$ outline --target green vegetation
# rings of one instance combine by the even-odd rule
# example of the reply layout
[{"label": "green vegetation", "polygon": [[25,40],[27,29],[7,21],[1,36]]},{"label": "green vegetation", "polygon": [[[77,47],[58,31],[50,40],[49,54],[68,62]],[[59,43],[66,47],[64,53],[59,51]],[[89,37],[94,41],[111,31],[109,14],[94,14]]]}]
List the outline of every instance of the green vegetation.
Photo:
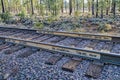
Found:
[{"label": "green vegetation", "polygon": [[18,17],[19,15],[20,19],[25,18],[25,13],[23,11],[21,12],[17,15]]},{"label": "green vegetation", "polygon": [[34,24],[34,27],[38,29],[43,29],[44,25],[42,24],[44,23],[38,22]]},{"label": "green vegetation", "polygon": [[6,13],[1,13],[0,16],[1,20],[4,22],[10,19],[11,18],[11,14],[8,12],[4,12]]},{"label": "green vegetation", "polygon": [[73,15],[72,14],[76,16],[79,16],[79,12],[86,13],[84,12],[90,13],[94,16],[99,17],[100,15],[101,19],[104,15],[108,15],[112,13],[114,16],[114,18],[118,10],[119,12],[120,10],[120,0],[69,0],[69,2],[68,2],[65,0],[1,0],[0,3],[0,9],[3,13],[8,11],[9,12],[13,14],[18,14],[23,12],[30,15],[48,16],[50,15],[51,17],[52,15],[55,16],[60,15],[64,13],[68,13],[69,15]]},{"label": "green vegetation", "polygon": [[110,24],[102,23],[104,22],[100,23],[99,24],[98,30],[102,32],[104,32],[112,30],[112,26]]}]

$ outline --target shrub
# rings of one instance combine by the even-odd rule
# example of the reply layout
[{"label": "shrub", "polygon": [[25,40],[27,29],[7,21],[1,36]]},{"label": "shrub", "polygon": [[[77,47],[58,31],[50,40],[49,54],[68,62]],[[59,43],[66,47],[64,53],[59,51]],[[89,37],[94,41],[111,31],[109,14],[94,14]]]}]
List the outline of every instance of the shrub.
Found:
[{"label": "shrub", "polygon": [[76,28],[81,28],[83,25],[79,23],[73,23],[73,26]]},{"label": "shrub", "polygon": [[99,23],[98,31],[103,31],[105,28],[105,24],[103,23]]},{"label": "shrub", "polygon": [[35,28],[40,29],[42,29],[44,27],[43,23],[39,22],[37,22],[34,24]]},{"label": "shrub", "polygon": [[100,23],[98,29],[99,31],[103,32],[108,31],[112,29],[112,26],[109,24],[104,23]]},{"label": "shrub", "polygon": [[58,17],[52,16],[50,17],[49,18],[48,16],[47,21],[50,23],[54,21],[57,21],[58,19]]},{"label": "shrub", "polygon": [[89,11],[86,16],[88,18],[90,18],[92,15]]},{"label": "shrub", "polygon": [[8,21],[11,17],[11,16],[9,12],[4,12],[6,13],[2,13],[1,12],[0,17],[3,22]]},{"label": "shrub", "polygon": [[85,29],[81,28],[77,28],[73,30],[75,31],[73,32],[77,32],[77,33],[81,32],[85,32]]},{"label": "shrub", "polygon": [[77,17],[81,14],[77,11],[75,11],[74,14],[75,17]]},{"label": "shrub", "polygon": [[112,26],[109,24],[105,24],[105,30],[108,31],[112,29]]},{"label": "shrub", "polygon": [[19,19],[25,18],[25,13],[23,11],[18,14],[18,16],[21,18]]}]

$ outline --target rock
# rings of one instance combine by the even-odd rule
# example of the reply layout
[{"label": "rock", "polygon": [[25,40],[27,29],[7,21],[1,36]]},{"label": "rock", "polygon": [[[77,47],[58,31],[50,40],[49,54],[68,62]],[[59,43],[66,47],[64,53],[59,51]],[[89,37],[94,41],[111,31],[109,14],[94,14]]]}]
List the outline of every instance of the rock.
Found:
[{"label": "rock", "polygon": [[9,73],[5,73],[4,75],[4,79],[8,79],[9,78],[11,74]]}]

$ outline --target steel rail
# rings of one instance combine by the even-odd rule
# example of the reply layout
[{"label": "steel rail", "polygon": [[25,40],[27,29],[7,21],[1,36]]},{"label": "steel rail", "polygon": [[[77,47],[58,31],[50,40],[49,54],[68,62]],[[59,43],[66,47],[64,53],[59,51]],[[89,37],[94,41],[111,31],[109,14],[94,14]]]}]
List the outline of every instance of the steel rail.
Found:
[{"label": "steel rail", "polygon": [[88,50],[80,48],[75,48],[64,46],[59,45],[49,44],[41,42],[38,42],[30,40],[20,39],[16,38],[12,38],[8,37],[10,38],[2,36],[0,38],[4,39],[6,42],[10,42],[24,45],[29,46],[36,47],[48,50],[62,53],[66,53],[68,55],[78,56],[80,57],[89,59],[94,60],[98,60],[105,63],[115,64],[116,65],[120,65],[120,61],[119,63],[120,59],[120,54],[113,53],[101,52],[93,50]]},{"label": "steel rail", "polygon": [[120,35],[114,35],[116,34],[112,35],[106,34],[92,33],[84,33],[80,32],[82,33],[69,32],[65,32],[51,31],[40,30],[34,29],[26,29],[20,28],[6,27],[0,27],[0,29],[11,29],[20,30],[27,31],[31,31],[39,33],[47,34],[58,35],[63,36],[76,37],[82,38],[91,39],[103,40],[107,41],[120,42]]}]

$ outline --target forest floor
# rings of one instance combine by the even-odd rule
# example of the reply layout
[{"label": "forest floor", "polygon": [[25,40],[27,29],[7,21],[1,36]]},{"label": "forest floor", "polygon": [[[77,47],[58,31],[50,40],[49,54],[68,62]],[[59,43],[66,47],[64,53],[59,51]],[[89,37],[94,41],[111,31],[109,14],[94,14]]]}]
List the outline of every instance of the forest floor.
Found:
[{"label": "forest floor", "polygon": [[62,31],[69,32],[82,33],[80,32],[89,33],[93,33],[108,34],[115,34],[115,35],[120,33],[120,18],[110,19],[112,18],[102,18],[104,19],[98,18],[84,18],[66,17],[68,18],[64,17],[60,17],[59,19],[55,19],[51,18],[47,19],[39,19],[35,20],[29,19],[23,19],[19,21],[15,22],[9,21],[6,23],[0,23],[0,26],[9,27],[23,28],[30,29],[37,29],[51,31]]}]

